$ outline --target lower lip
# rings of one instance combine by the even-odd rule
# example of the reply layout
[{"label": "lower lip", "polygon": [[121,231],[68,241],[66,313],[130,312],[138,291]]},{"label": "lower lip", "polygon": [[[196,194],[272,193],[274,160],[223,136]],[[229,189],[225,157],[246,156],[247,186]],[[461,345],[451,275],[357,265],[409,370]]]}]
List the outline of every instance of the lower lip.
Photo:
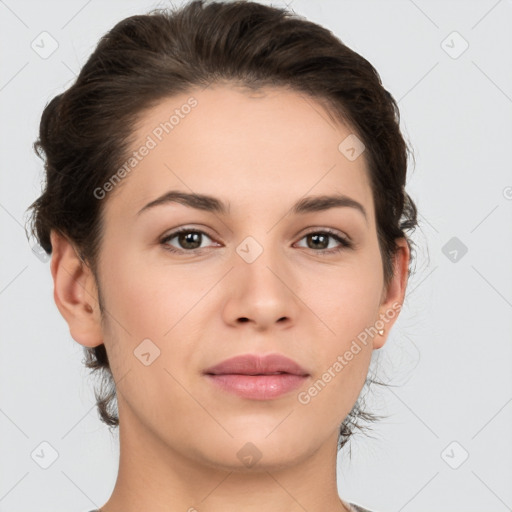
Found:
[{"label": "lower lip", "polygon": [[255,376],[251,375],[231,374],[215,375],[207,374],[211,381],[226,391],[236,394],[244,398],[259,400],[266,400],[276,398],[301,386],[308,377],[284,373],[282,374],[266,375],[259,375]]}]

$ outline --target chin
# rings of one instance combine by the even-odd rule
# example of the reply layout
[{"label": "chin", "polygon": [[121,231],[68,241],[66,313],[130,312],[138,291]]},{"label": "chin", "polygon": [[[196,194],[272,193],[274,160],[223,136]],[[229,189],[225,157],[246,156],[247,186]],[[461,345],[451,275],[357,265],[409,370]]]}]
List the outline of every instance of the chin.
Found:
[{"label": "chin", "polygon": [[[234,437],[230,439],[227,435],[222,439],[208,438],[209,445],[200,450],[200,456],[204,463],[214,468],[244,473],[266,471],[274,471],[292,467],[301,461],[306,459],[317,449],[313,446],[308,446],[306,439],[292,438],[278,434],[276,429],[269,435],[270,430],[258,430],[256,426],[253,430],[246,430],[244,434],[237,435],[231,431]],[[278,422],[272,427],[275,429]]]}]

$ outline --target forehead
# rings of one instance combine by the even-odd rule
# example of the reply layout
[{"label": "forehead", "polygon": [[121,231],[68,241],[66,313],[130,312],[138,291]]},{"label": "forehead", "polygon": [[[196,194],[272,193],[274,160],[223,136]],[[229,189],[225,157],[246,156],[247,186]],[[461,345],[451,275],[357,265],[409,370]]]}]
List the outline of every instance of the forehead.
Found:
[{"label": "forehead", "polygon": [[134,131],[134,142],[131,149],[139,153],[138,159],[120,188],[119,198],[113,201],[137,211],[147,202],[168,189],[180,189],[187,192],[206,193],[217,196],[232,204],[259,197],[259,208],[266,209],[265,202],[278,200],[288,202],[304,195],[338,192],[350,195],[367,204],[370,213],[372,212],[371,195],[364,152],[358,158],[350,159],[345,151],[355,134],[348,126],[334,122],[322,104],[309,96],[283,88],[266,88],[254,92],[227,85],[212,85],[203,90],[198,89],[168,98],[142,114]]}]

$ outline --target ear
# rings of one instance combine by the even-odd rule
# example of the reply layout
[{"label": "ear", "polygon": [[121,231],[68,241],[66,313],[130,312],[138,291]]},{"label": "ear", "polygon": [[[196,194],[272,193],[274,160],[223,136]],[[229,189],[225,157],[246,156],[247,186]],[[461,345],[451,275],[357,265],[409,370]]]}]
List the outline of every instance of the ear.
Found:
[{"label": "ear", "polygon": [[54,284],[54,299],[58,309],[68,324],[72,338],[80,344],[87,347],[94,347],[103,343],[103,336],[101,326],[101,314],[99,310],[98,295],[95,279],[91,270],[79,257],[74,247],[66,237],[52,229],[51,234],[52,256],[50,268]]},{"label": "ear", "polygon": [[373,349],[380,349],[386,342],[390,331],[396,320],[403,304],[408,280],[408,269],[410,258],[410,252],[409,247],[405,238],[401,238],[396,241],[398,247],[393,260],[393,276],[388,286],[384,288],[382,296],[381,304],[379,308],[379,318],[376,322],[377,328],[385,330],[383,335],[377,334],[373,337]]}]

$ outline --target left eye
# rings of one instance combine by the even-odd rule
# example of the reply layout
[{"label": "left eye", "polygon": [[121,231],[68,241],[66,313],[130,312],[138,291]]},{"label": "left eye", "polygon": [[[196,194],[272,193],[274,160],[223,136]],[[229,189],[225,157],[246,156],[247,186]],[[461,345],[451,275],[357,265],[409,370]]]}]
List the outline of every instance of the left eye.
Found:
[{"label": "left eye", "polygon": [[[335,233],[328,231],[317,231],[315,232],[311,232],[305,235],[302,239],[308,239],[307,248],[314,249],[314,252],[318,252],[322,254],[331,254],[347,249],[352,248],[353,244],[350,240]],[[328,249],[329,244],[328,240],[329,238],[334,239],[338,244],[332,248]],[[325,246],[326,242],[328,246]],[[320,249],[322,250],[315,250]]]}]

